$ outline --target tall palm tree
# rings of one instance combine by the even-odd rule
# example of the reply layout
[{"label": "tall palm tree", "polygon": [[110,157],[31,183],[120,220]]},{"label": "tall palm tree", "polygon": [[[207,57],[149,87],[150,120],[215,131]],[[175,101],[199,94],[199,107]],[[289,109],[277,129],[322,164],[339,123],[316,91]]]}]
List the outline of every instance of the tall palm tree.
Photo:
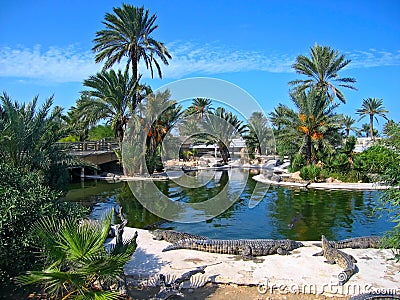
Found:
[{"label": "tall palm tree", "polygon": [[207,98],[196,98],[194,99],[193,99],[192,103],[186,110],[185,114],[187,115],[198,114],[201,120],[202,119],[203,119],[207,113],[214,111],[212,107],[212,100]]},{"label": "tall palm tree", "polygon": [[149,16],[149,10],[142,7],[139,8],[129,4],[122,4],[122,7],[113,7],[113,13],[106,13],[104,24],[107,28],[96,32],[95,44],[92,50],[97,53],[95,59],[97,64],[105,59],[104,69],[111,68],[115,63],[119,63],[124,57],[128,57],[128,66],[131,65],[132,71],[132,79],[134,82],[138,80],[138,65],[140,60],[143,59],[147,69],[149,69],[153,78],[153,64],[156,68],[160,79],[162,75],[160,64],[157,59],[158,58],[166,65],[168,65],[168,59],[172,58],[163,42],[156,41],[152,36],[153,32],[159,27],[155,24],[157,17],[155,14]]},{"label": "tall palm tree", "polygon": [[[176,101],[170,99],[171,95],[169,90],[167,90],[154,94],[150,94],[146,99],[144,114],[146,119],[145,123],[148,123],[147,130],[146,147],[147,145],[147,162],[151,162],[153,161],[160,166],[162,165],[161,158],[161,144],[164,138],[169,132],[170,130],[178,120],[181,113],[182,105],[177,105]],[[154,171],[151,163],[148,163],[148,169],[151,174]]]},{"label": "tall palm tree", "polygon": [[362,105],[360,109],[357,109],[356,113],[360,115],[360,119],[359,120],[363,119],[364,117],[368,115],[369,117],[370,134],[371,140],[374,140],[374,129],[373,125],[374,117],[377,122],[378,122],[377,116],[380,116],[387,120],[386,113],[390,112],[384,108],[382,99],[372,98],[366,98],[368,99],[364,99]]},{"label": "tall palm tree", "polygon": [[357,128],[353,126],[355,123],[357,121],[350,117],[352,116],[345,115],[342,120],[343,124],[343,127],[345,131],[345,137],[348,138],[351,130],[352,131],[357,132]]},{"label": "tall palm tree", "polygon": [[363,132],[367,138],[370,137],[370,125],[367,123],[363,123],[360,131],[360,135],[361,137]]},{"label": "tall palm tree", "polygon": [[312,87],[314,87],[320,92],[329,96],[332,102],[336,96],[341,102],[346,103],[345,97],[342,92],[338,87],[342,87],[356,90],[356,88],[351,84],[356,82],[355,78],[345,77],[343,78],[339,77],[338,72],[348,65],[352,60],[346,60],[344,55],[339,55],[338,51],[334,50],[327,46],[322,46],[315,44],[311,49],[310,57],[300,55],[296,58],[296,62],[292,66],[297,73],[305,75],[308,79],[300,79],[289,82],[289,85],[293,86],[297,92],[301,92]]},{"label": "tall palm tree", "polygon": [[122,143],[126,124],[136,108],[137,102],[131,101],[140,88],[137,81],[130,77],[126,68],[125,72],[112,70],[108,71],[103,70],[95,75],[90,76],[88,79],[84,80],[83,85],[91,89],[82,92],[82,96],[77,102],[77,110],[80,116],[86,116],[91,124],[95,124],[100,120],[105,120],[111,124],[116,136],[121,144]]},{"label": "tall palm tree", "polygon": [[269,113],[269,119],[271,122],[276,128],[279,131],[283,122],[284,117],[285,113],[288,109],[288,107],[280,103],[279,103],[277,107],[276,108],[275,107],[273,112]]},{"label": "tall palm tree", "polygon": [[246,143],[247,149],[248,147],[250,153],[256,152],[260,155],[265,154],[268,152],[274,152],[275,149],[271,146],[275,144],[274,141],[273,132],[268,123],[268,120],[263,113],[259,112],[253,112],[249,119],[248,129],[249,129],[248,133],[244,137]]},{"label": "tall palm tree", "polygon": [[207,115],[202,125],[203,129],[208,133],[205,137],[209,144],[215,143],[218,145],[220,153],[224,163],[227,164],[230,156],[228,148],[234,137],[241,135],[247,132],[247,126],[235,115],[231,112],[226,111],[223,107],[218,107],[214,112]]}]

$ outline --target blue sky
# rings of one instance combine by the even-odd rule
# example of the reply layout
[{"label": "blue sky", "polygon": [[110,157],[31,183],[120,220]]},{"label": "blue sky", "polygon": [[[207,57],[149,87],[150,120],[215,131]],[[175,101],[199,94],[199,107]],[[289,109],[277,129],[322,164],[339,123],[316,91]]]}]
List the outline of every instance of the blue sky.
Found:
[{"label": "blue sky", "polygon": [[[338,111],[356,117],[355,110],[360,107],[363,99],[370,97],[383,99],[384,106],[390,111],[389,118],[400,121],[400,98],[398,90],[400,83],[400,1],[395,0],[351,1],[218,1],[172,1],[125,1],[138,6],[143,5],[158,16],[157,23],[159,27],[154,33],[153,37],[165,43],[173,57],[168,67],[163,67],[164,79],[151,79],[149,72],[142,68],[143,80],[155,89],[174,80],[199,76],[214,77],[232,82],[250,93],[268,114],[279,102],[290,105],[288,81],[302,77],[294,72],[291,66],[298,55],[308,55],[310,48],[316,43],[330,46],[353,61],[338,75],[356,78],[358,91],[344,90],[348,104],[341,105]],[[96,31],[103,29],[102,21],[106,12],[112,12],[112,8],[121,5],[122,1],[62,0],[3,1],[0,13],[0,92],[5,91],[15,100],[22,102],[30,101],[37,94],[42,100],[54,94],[56,104],[68,109],[80,96],[79,92],[83,90],[82,81],[101,69],[101,64],[94,64],[94,55],[91,50]],[[382,118],[378,127],[385,123]],[[366,118],[359,123],[366,123]]]}]

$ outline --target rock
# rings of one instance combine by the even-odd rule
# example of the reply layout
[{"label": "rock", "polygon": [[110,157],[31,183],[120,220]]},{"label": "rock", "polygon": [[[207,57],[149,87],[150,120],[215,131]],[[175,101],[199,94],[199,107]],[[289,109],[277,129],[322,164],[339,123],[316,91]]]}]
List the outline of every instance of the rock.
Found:
[{"label": "rock", "polygon": [[329,177],[326,179],[326,183],[331,183],[335,180],[334,179],[333,177]]},{"label": "rock", "polygon": [[328,183],[342,183],[342,181],[334,178],[332,177],[330,177],[326,179],[325,182]]},{"label": "rock", "polygon": [[292,173],[291,178],[299,180],[303,180],[302,179],[300,176],[300,171],[299,171]]},{"label": "rock", "polygon": [[271,176],[271,180],[276,182],[280,182],[282,180],[280,176],[276,174],[274,174]]}]

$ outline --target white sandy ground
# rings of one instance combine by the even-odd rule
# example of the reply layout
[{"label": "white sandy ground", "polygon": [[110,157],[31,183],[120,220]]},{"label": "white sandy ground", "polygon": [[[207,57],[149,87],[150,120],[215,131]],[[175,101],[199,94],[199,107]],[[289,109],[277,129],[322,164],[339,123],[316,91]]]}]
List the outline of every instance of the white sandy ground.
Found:
[{"label": "white sandy ground", "polygon": [[[153,240],[151,233],[146,230],[125,227],[124,238],[131,237],[136,230],[138,234],[137,242],[138,246],[131,260],[125,265],[124,270],[130,281],[142,286],[156,286],[159,273],[167,275],[167,280],[171,281],[186,272],[199,266],[208,265],[204,274],[196,274],[186,287],[199,287],[209,282],[226,284],[249,285],[258,286],[260,292],[267,291],[273,293],[277,292],[332,295],[354,295],[362,293],[382,291],[388,293],[400,293],[400,264],[390,259],[394,257],[390,249],[343,249],[347,253],[353,255],[357,260],[358,272],[352,276],[344,286],[337,286],[337,276],[341,270],[339,266],[326,264],[321,256],[316,257],[311,255],[322,249],[312,244],[317,242],[303,242],[305,246],[294,250],[290,256],[273,255],[260,257],[255,261],[245,260],[238,256],[212,253],[190,250],[176,250],[161,252],[170,243],[163,241]],[[116,242],[114,238],[110,243]]]},{"label": "white sandy ground", "polygon": [[334,183],[312,183],[308,184],[292,182],[286,182],[282,181],[278,182],[269,180],[262,174],[260,174],[252,177],[255,180],[267,184],[282,186],[289,187],[306,187],[309,189],[328,189],[335,190],[339,189],[350,190],[385,190],[391,188],[390,186],[381,185],[377,183],[348,183],[342,182],[338,183],[332,182]]}]

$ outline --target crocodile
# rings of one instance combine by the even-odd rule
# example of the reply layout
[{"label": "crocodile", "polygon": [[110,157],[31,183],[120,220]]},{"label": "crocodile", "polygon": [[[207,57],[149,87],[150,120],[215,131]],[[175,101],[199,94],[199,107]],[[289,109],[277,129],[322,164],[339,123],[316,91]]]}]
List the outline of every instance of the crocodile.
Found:
[{"label": "crocodile", "polygon": [[174,243],[162,250],[163,252],[178,249],[186,249],[202,251],[214,253],[227,254],[240,255],[244,258],[251,258],[255,256],[262,256],[276,254],[285,255],[289,255],[290,251],[303,246],[301,242],[285,239],[287,240],[257,239],[252,240],[250,239],[226,240],[210,239],[205,240],[195,239],[185,239]]},{"label": "crocodile", "polygon": [[181,232],[173,230],[165,230],[157,229],[151,232],[154,240],[164,240],[168,242],[173,243],[180,241],[178,240],[187,239],[194,239],[203,240],[208,239],[207,237],[183,232]]},{"label": "crocodile", "polygon": [[322,237],[322,251],[318,253],[314,254],[314,256],[324,256],[326,259],[325,263],[332,264],[338,264],[344,270],[339,273],[338,277],[339,285],[345,284],[349,279],[356,271],[356,267],[355,263],[357,262],[354,257],[342,251],[332,247],[329,242],[323,234]]},{"label": "crocodile", "polygon": [[[356,249],[377,248],[381,248],[382,246],[382,238],[378,236],[361,236],[363,237],[358,237],[340,240],[338,241],[328,241],[332,248],[339,249],[349,248]],[[314,244],[317,246],[321,247],[321,244]]]}]

